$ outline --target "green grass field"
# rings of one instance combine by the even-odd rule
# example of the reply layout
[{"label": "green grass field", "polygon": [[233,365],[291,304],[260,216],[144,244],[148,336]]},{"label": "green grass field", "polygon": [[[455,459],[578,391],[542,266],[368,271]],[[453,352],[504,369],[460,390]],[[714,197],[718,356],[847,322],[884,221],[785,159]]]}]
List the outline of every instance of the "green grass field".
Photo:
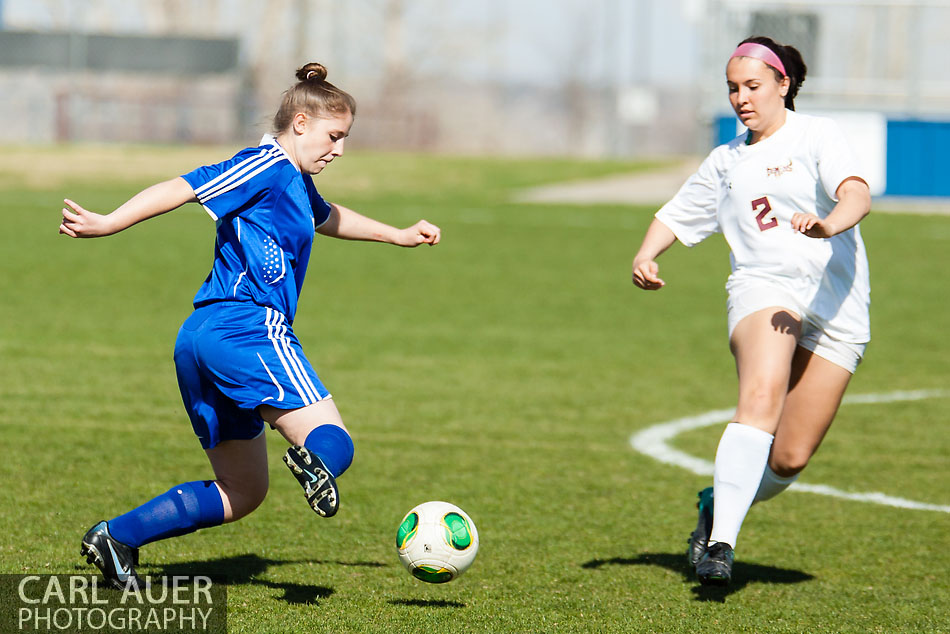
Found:
[{"label": "green grass field", "polygon": [[[271,491],[261,508],[243,521],[144,547],[141,574],[214,574],[228,577],[229,632],[887,632],[950,631],[950,516],[791,491],[749,513],[737,552],[734,584],[725,591],[701,588],[685,564],[685,540],[695,522],[694,495],[708,480],[634,452],[628,438],[649,425],[734,405],[736,382],[725,336],[724,281],[728,271],[727,248],[718,238],[691,250],[675,246],[659,262],[668,287],[657,294],[638,291],[629,283],[630,262],[654,209],[524,205],[507,202],[518,187],[637,169],[629,163],[473,159],[356,153],[332,165],[316,182],[326,197],[393,224],[408,225],[421,216],[443,227],[443,244],[415,250],[318,238],[294,327],[355,437],[357,459],[341,481],[342,508],[332,521],[315,517],[280,460],[283,439],[270,431]],[[109,210],[149,183],[225,157],[229,150],[156,148],[11,148],[0,177],[3,271],[0,281],[0,447],[0,573],[89,573],[78,553],[80,536],[92,523],[127,510],[177,483],[211,476],[180,403],[172,359],[175,334],[210,266],[214,226],[195,204],[107,239],[77,242],[57,235],[60,202],[65,195],[95,210]],[[950,217],[872,214],[862,225],[871,260],[874,338],[849,394],[948,388]],[[950,505],[950,400],[945,396],[908,403],[845,406],[801,482],[886,494],[934,504]],[[480,555],[463,578],[443,586],[429,586],[410,578],[395,557],[395,528],[407,509],[430,498],[454,502],[471,514],[481,534]],[[679,435],[676,448],[712,461],[721,425]]]}]

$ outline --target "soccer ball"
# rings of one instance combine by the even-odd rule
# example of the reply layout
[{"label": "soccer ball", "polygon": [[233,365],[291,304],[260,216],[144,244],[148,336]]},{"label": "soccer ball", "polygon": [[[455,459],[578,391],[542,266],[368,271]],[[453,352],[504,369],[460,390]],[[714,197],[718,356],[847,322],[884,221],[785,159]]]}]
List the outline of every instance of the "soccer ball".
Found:
[{"label": "soccer ball", "polygon": [[479,542],[477,530],[471,518],[457,506],[442,501],[429,501],[414,507],[403,519],[397,531],[396,546],[400,560],[414,577],[428,583],[446,583],[461,575],[472,563],[478,550]]}]

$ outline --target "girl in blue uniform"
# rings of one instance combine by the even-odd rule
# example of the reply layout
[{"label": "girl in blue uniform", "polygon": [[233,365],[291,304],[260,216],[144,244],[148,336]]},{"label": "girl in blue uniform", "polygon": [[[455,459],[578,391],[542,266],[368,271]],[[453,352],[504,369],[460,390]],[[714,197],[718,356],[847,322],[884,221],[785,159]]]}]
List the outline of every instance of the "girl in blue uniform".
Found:
[{"label": "girl in blue uniform", "polygon": [[271,425],[292,444],[283,459],[300,483],[311,507],[321,516],[331,517],[340,505],[336,480],[352,462],[353,444],[330,395],[309,363],[291,327],[307,267],[315,231],[336,238],[378,241],[409,247],[440,242],[440,229],[424,220],[400,230],[323,200],[311,179],[342,153],[356,110],[353,97],[326,81],[326,68],[312,62],[297,71],[298,82],[287,91],[274,118],[274,135],[265,135],[258,147],[244,149],[230,159],[147,188],[110,213],[102,216],[66,199],[59,232],[76,239],[107,236],[191,202],[199,202],[218,225],[213,268],[194,299],[195,310],[179,330],[174,356],[181,394],[194,429],[211,462],[215,480],[182,483],[137,508],[91,527],[82,539],[81,552],[117,588],[143,584],[134,569],[140,545],[237,520],[253,511],[264,499],[268,486],[265,423]]}]

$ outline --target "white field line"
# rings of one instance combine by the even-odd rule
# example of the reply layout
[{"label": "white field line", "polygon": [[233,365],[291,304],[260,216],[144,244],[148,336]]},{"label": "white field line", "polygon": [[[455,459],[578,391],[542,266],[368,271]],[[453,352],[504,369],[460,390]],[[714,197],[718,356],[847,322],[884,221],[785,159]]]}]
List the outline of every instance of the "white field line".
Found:
[{"label": "white field line", "polygon": [[[630,443],[635,450],[661,462],[686,469],[698,475],[712,476],[714,467],[712,462],[691,456],[670,446],[669,442],[679,434],[691,430],[726,422],[734,413],[735,409],[721,409],[653,425],[631,436]],[[891,496],[877,492],[847,492],[827,485],[796,483],[789,488],[796,490],[814,493],[856,501],[867,502],[902,508],[950,513],[950,506],[925,503]],[[842,405],[885,403],[950,397],[950,392],[942,390],[919,390],[915,391],[899,391],[887,393],[845,396]]]}]

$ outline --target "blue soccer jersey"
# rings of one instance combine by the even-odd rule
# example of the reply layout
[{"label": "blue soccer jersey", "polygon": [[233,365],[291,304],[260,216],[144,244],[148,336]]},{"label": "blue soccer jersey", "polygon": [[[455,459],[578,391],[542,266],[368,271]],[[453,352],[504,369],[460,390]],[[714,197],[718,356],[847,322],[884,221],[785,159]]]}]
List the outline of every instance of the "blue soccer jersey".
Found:
[{"label": "blue soccer jersey", "polygon": [[273,136],[265,135],[259,147],[244,149],[227,161],[198,168],[182,176],[194,190],[197,199],[216,222],[217,228],[213,268],[194,298],[195,308],[222,301],[246,301],[279,311],[292,323],[308,264],[315,230],[329,218],[332,209],[317,191],[310,176],[302,174],[289,159]]}]

